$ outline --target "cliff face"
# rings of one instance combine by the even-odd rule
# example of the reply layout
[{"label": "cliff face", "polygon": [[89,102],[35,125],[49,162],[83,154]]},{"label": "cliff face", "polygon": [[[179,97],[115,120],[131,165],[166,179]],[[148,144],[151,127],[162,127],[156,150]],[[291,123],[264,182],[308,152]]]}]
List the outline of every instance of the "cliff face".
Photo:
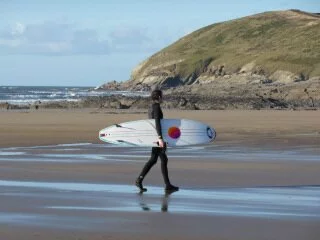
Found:
[{"label": "cliff face", "polygon": [[[283,84],[289,84],[294,82],[305,81],[320,75],[320,16],[316,14],[311,14],[294,10],[287,11],[268,12],[226,22],[211,25],[198,30],[186,36],[152,56],[137,66],[132,72],[131,78],[125,85],[138,88],[143,85],[159,85],[164,88],[201,83],[212,83],[224,77],[227,82],[228,77],[244,74],[256,74],[261,82],[277,82]],[[238,78],[244,84],[248,83],[245,78]]]}]

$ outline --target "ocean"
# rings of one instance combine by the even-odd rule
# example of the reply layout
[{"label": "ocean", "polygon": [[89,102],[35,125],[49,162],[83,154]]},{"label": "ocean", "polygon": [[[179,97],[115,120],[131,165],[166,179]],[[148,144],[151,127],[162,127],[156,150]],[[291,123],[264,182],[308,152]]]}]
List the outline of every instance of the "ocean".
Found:
[{"label": "ocean", "polygon": [[149,94],[145,92],[119,91],[107,91],[95,90],[94,87],[85,87],[67,86],[69,87],[61,86],[0,86],[0,103],[4,103],[7,102],[11,104],[23,105],[32,104],[38,101],[44,102],[73,101],[78,101],[87,97],[100,96],[118,95],[133,96],[146,96]]}]

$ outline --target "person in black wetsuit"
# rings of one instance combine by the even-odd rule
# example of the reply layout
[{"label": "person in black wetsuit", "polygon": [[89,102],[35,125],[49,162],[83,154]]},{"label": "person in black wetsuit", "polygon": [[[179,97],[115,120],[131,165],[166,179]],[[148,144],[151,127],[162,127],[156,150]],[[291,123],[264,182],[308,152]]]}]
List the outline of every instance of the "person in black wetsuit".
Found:
[{"label": "person in black wetsuit", "polygon": [[162,103],[162,90],[154,90],[151,94],[152,103],[149,108],[148,115],[150,119],[155,119],[155,123],[156,129],[158,136],[158,143],[159,147],[152,147],[151,156],[148,162],[146,163],[137,179],[136,180],[135,185],[139,188],[141,192],[147,191],[147,189],[143,187],[142,182],[145,177],[152,167],[156,164],[158,157],[160,157],[161,161],[161,169],[165,185],[165,191],[168,192],[178,191],[179,188],[171,184],[169,179],[168,172],[167,163],[168,165],[168,159],[166,153],[166,144],[163,140],[161,129],[161,124],[160,119],[163,119],[163,113],[159,104]]}]

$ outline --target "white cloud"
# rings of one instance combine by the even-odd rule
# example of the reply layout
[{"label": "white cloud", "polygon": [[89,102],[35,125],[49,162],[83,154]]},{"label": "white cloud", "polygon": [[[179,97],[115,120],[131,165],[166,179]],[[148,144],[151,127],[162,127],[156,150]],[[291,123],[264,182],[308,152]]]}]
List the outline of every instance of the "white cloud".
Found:
[{"label": "white cloud", "polygon": [[11,32],[12,36],[18,36],[23,34],[26,28],[24,27],[26,26],[21,23],[17,22],[12,28]]},{"label": "white cloud", "polygon": [[81,28],[75,24],[64,22],[45,21],[47,22],[32,24],[26,24],[19,22],[0,30],[0,55],[9,54],[53,55],[76,55],[80,54],[89,55],[103,55],[120,52],[124,53],[139,53],[143,52],[151,54],[172,43],[178,32],[169,32],[166,28],[152,29],[136,26],[116,26],[110,29],[106,29],[104,37],[101,37],[95,29],[91,28]]},{"label": "white cloud", "polygon": [[47,22],[36,24],[23,24],[18,22],[11,26],[10,26],[0,31],[0,54],[33,54],[56,55],[90,54],[96,54],[103,55],[109,53],[110,49],[108,40],[103,39],[99,39],[97,32],[92,29],[77,29],[75,25],[67,23]]}]

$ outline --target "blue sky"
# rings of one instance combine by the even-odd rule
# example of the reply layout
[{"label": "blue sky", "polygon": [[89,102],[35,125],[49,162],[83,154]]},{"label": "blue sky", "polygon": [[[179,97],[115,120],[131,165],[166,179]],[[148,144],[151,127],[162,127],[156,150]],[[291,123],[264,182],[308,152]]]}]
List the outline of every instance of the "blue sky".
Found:
[{"label": "blue sky", "polygon": [[187,34],[202,27],[218,22],[225,21],[262,12],[276,10],[298,9],[311,12],[320,12],[320,0],[314,0],[244,0],[240,1],[190,0],[105,0],[77,1],[57,0],[53,1],[39,0],[0,0],[0,85],[97,86],[112,80],[124,81],[129,79],[132,69],[148,57]]}]

